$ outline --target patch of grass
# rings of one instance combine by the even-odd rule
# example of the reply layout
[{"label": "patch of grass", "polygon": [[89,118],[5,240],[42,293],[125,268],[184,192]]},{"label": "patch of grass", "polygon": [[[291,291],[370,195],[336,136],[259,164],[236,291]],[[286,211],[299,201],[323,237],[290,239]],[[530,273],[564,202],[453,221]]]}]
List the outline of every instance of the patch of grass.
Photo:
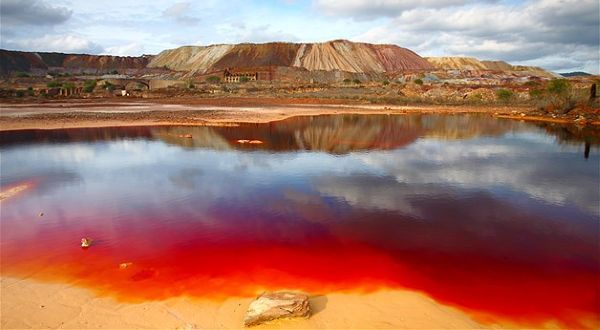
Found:
[{"label": "patch of grass", "polygon": [[507,103],[513,99],[514,95],[514,94],[511,90],[505,89],[498,89],[496,92],[496,96],[498,100],[502,102]]}]

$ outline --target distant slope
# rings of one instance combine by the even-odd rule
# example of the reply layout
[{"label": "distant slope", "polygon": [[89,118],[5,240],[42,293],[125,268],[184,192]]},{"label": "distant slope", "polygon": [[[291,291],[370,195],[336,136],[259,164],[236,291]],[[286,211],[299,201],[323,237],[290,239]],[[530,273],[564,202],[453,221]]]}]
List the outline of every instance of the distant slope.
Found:
[{"label": "distant slope", "polygon": [[590,76],[592,75],[586,72],[577,71],[575,72],[559,73],[561,76],[566,77],[583,77]]},{"label": "distant slope", "polygon": [[539,67],[527,66],[515,66],[503,61],[481,61],[475,58],[469,57],[425,57],[436,69],[443,70],[458,70],[481,71],[494,71],[521,76],[534,76],[550,78],[555,78],[560,76]]},{"label": "distant slope", "polygon": [[482,62],[475,58],[469,57],[426,57],[426,60],[433,65],[436,69],[451,70],[487,70],[487,68]]},{"label": "distant slope", "polygon": [[137,70],[145,68],[149,62],[149,58],[145,56],[139,57],[129,57],[102,55],[70,54],[41,52],[27,52],[4,50],[0,50],[0,74],[5,74],[18,71],[27,72],[38,70],[50,70],[53,68],[61,68],[70,71],[81,71],[104,72],[112,70]]},{"label": "distant slope", "polygon": [[337,70],[356,73],[368,73],[395,72],[409,70],[427,70],[432,68],[429,62],[410,50],[393,45],[378,45],[363,43],[356,43],[345,40],[336,40],[323,43],[307,43],[303,44],[272,42],[274,43],[257,44],[215,45],[207,46],[187,46],[161,52],[150,61],[148,67],[166,67],[173,70],[182,71],[190,71],[204,73],[232,67],[250,67],[273,66],[297,67],[306,69],[310,71],[321,70],[328,71]]}]

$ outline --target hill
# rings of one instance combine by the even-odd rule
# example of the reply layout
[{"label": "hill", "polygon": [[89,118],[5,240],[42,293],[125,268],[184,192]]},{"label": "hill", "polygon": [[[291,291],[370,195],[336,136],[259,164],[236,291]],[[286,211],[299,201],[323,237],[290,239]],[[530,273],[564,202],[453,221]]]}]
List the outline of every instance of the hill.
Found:
[{"label": "hill", "polygon": [[518,76],[534,76],[548,78],[553,78],[560,77],[556,74],[545,70],[539,67],[529,66],[515,66],[503,61],[483,61],[470,57],[426,57],[427,61],[433,65],[436,69],[441,70],[479,71],[485,71],[500,72],[506,74]]},{"label": "hill", "polygon": [[394,45],[379,45],[363,43],[356,43],[345,40],[336,40],[323,43],[281,43],[277,42],[260,44],[249,44],[198,46],[186,46],[161,52],[150,61],[149,67],[166,67],[172,70],[203,73],[235,67],[258,67],[271,66],[303,68],[310,71],[331,71],[336,70],[355,73],[370,73],[397,72],[411,70],[427,70],[433,68],[428,62],[411,50]]},{"label": "hill", "polygon": [[586,72],[577,71],[575,72],[559,73],[561,76],[566,77],[585,77],[590,76],[592,75]]}]

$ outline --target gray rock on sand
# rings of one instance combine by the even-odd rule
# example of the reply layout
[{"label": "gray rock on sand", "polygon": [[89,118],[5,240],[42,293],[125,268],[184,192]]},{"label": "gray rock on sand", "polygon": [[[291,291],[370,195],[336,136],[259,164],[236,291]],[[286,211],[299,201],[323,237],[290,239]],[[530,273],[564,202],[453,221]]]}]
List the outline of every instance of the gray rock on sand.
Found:
[{"label": "gray rock on sand", "polygon": [[307,294],[288,292],[273,292],[271,293],[265,293],[260,296],[250,304],[244,320],[244,326],[250,326],[257,325],[269,321],[282,318],[307,317],[311,314]]}]

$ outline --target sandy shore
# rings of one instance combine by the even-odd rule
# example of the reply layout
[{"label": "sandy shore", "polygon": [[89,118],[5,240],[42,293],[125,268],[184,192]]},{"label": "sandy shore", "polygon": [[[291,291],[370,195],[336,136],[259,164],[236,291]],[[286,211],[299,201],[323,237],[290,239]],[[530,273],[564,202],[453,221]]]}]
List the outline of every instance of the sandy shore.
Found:
[{"label": "sandy shore", "polygon": [[174,99],[170,100],[132,100],[128,102],[109,100],[75,100],[64,102],[8,104],[1,104],[0,130],[43,129],[86,127],[171,125],[223,125],[233,123],[261,123],[281,120],[294,116],[333,114],[396,114],[419,113],[481,113],[499,117],[527,120],[562,122],[568,123],[570,121],[529,115],[526,108],[456,106],[390,106],[359,104],[337,104],[333,103],[317,104],[306,102],[293,103],[289,100],[273,99],[258,99],[190,100]]},{"label": "sandy shore", "polygon": [[[63,284],[45,283],[30,279],[19,279],[4,276],[1,280],[1,300],[0,307],[2,312],[1,325],[2,329],[79,329],[100,328],[121,329],[125,328],[148,329],[202,329],[241,328],[246,310],[252,298],[242,298],[236,297],[221,301],[202,300],[190,297],[179,297],[161,301],[156,301],[133,304],[119,302],[109,297],[100,297],[85,289],[80,288],[73,284]],[[442,305],[419,293],[396,290],[386,290],[368,294],[348,293],[333,293],[325,295],[311,296],[310,303],[314,314],[308,319],[279,320],[252,328],[261,329],[351,328],[370,329],[377,328],[400,329],[433,329],[446,328],[453,329],[498,328],[499,326],[488,326],[478,323],[461,311]]]}]

